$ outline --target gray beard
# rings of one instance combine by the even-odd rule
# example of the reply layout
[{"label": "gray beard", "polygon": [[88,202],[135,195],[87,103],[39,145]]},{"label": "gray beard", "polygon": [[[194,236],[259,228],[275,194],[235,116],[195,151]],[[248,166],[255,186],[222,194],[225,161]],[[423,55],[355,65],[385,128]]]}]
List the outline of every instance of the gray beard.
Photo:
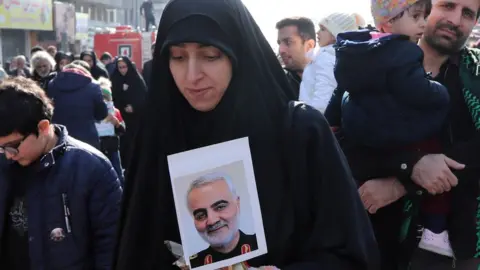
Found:
[{"label": "gray beard", "polygon": [[41,73],[37,72],[38,75],[43,78],[49,75],[51,73],[49,72]]},{"label": "gray beard", "polygon": [[235,237],[236,234],[239,230],[239,216],[238,214],[233,223],[234,224],[229,224],[228,229],[228,235],[222,238],[223,239],[218,239],[218,237],[213,237],[209,236],[208,232],[200,233],[200,235],[204,241],[205,241],[211,245],[209,246],[216,247],[222,247],[229,244],[231,242],[232,242]]}]

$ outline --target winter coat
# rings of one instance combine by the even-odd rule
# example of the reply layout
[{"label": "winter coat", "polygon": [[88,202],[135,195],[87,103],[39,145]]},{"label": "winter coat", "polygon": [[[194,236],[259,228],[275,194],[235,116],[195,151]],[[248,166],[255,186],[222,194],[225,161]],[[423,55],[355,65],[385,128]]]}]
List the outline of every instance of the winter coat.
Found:
[{"label": "winter coat", "polygon": [[449,94],[445,87],[429,78],[423,67],[423,52],[417,45],[409,41],[408,37],[400,35],[389,35],[372,39],[369,30],[342,33],[337,36],[336,53],[337,62],[334,73],[338,83],[338,87],[349,93],[342,108],[342,127],[344,136],[363,145],[376,148],[399,147],[422,141],[434,135],[440,130],[449,110]]},{"label": "winter coat", "polygon": [[[26,199],[28,219],[28,251],[32,270],[44,270],[57,269],[80,270],[90,269],[105,270],[111,269],[117,223],[120,213],[120,203],[122,195],[122,190],[116,173],[107,158],[96,149],[69,136],[65,126],[55,126],[55,131],[59,139],[56,146],[36,163],[30,165],[33,172],[26,190]],[[7,214],[9,192],[14,176],[16,163],[9,163],[2,159],[0,173],[0,238],[5,239],[5,228]],[[64,238],[54,240],[51,234],[62,230]],[[65,216],[65,209],[68,209],[68,226]],[[9,251],[1,250],[2,254]]]},{"label": "winter coat", "polygon": [[51,80],[56,77],[57,73],[58,72],[52,72],[46,76],[44,77],[40,77],[37,73],[36,71],[33,71],[31,79],[35,81],[44,91],[46,91],[48,90],[48,86]]},{"label": "winter coat", "polygon": [[60,124],[66,126],[72,136],[79,140],[89,144],[99,149],[100,143],[95,123],[104,119],[108,116],[108,110],[106,104],[104,103],[102,93],[99,85],[93,82],[91,78],[79,74],[68,72],[59,72],[56,78],[51,81],[47,93],[49,97],[53,99],[55,106],[54,114],[52,119],[53,123]]},{"label": "winter coat", "polygon": [[332,44],[321,48],[312,61],[304,70],[300,87],[300,95],[299,99],[323,113],[326,108],[334,90],[338,86],[334,75],[335,55],[335,50]]}]

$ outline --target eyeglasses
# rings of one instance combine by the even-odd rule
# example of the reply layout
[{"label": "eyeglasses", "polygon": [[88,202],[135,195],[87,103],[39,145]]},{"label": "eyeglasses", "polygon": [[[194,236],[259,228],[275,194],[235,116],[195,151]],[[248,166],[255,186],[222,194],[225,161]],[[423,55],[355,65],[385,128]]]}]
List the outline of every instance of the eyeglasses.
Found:
[{"label": "eyeglasses", "polygon": [[16,156],[19,152],[19,150],[18,149],[25,140],[28,137],[25,137],[21,139],[16,141],[11,142],[8,146],[0,146],[0,154],[5,154],[7,153],[13,156]]}]

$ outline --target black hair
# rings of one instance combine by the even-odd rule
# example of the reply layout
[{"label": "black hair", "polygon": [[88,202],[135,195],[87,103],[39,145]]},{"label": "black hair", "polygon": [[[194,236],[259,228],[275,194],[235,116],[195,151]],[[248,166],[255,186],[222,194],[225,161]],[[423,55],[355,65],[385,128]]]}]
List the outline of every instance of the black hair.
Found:
[{"label": "black hair", "polygon": [[38,123],[43,120],[51,121],[54,109],[52,102],[47,96],[45,92],[32,80],[19,76],[4,80],[0,86],[0,119],[2,119],[0,126],[0,137],[4,137],[16,132],[26,136],[33,134],[38,135]]},{"label": "black hair", "polygon": [[312,39],[315,40],[316,33],[315,32],[315,26],[312,20],[308,18],[304,17],[288,17],[290,18],[285,18],[276,23],[276,29],[279,30],[285,27],[290,26],[296,26],[299,36],[303,39],[301,40],[305,41]]},{"label": "black hair", "polygon": [[73,62],[75,60],[74,56],[71,52],[67,52],[66,54],[70,62]]},{"label": "black hair", "polygon": [[108,52],[105,52],[101,55],[100,59],[101,61],[113,59],[112,55]]},{"label": "black hair", "polygon": [[37,45],[38,46],[35,46],[31,49],[30,54],[32,55],[37,52],[40,51],[44,51],[46,50],[42,47]]},{"label": "black hair", "polygon": [[429,16],[431,12],[432,6],[432,1],[430,0],[420,0],[416,2],[416,3],[412,5],[407,9],[403,11],[389,21],[394,21],[402,17],[405,13],[406,12],[410,12],[416,9],[424,9],[424,16],[425,18]]}]

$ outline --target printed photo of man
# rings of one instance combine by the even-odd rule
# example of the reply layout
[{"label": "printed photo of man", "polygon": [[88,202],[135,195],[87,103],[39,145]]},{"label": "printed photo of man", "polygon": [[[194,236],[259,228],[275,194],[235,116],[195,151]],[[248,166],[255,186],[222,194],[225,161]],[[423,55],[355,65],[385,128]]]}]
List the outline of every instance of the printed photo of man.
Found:
[{"label": "printed photo of man", "polygon": [[191,267],[194,268],[228,259],[251,252],[258,249],[256,234],[248,235],[242,232],[239,227],[240,223],[240,198],[229,176],[221,173],[211,173],[198,178],[191,183],[187,193],[187,205],[192,216],[196,230],[199,234],[210,246],[206,249],[196,254],[190,256]]}]

